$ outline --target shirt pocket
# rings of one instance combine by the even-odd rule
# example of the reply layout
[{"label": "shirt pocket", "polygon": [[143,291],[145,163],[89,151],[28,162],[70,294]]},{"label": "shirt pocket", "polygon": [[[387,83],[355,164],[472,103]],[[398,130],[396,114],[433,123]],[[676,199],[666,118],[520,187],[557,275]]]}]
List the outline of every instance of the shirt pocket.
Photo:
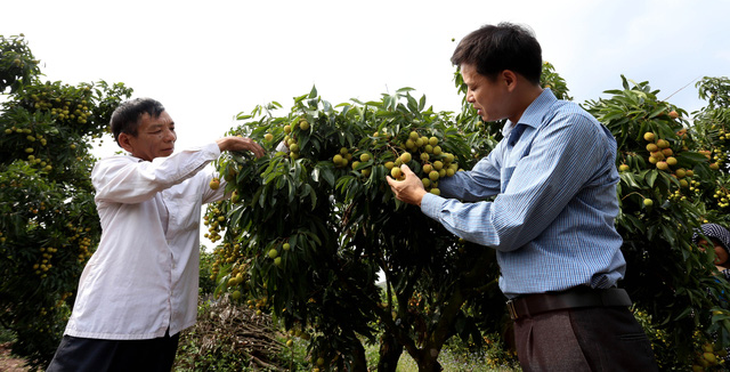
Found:
[{"label": "shirt pocket", "polygon": [[175,233],[199,228],[199,224],[201,216],[201,196],[199,192],[194,192],[185,188],[180,187],[169,191],[167,202],[170,215],[170,220],[168,232]]},{"label": "shirt pocket", "polygon": [[501,193],[504,193],[510,181],[512,175],[515,169],[515,167],[506,167],[501,169]]}]

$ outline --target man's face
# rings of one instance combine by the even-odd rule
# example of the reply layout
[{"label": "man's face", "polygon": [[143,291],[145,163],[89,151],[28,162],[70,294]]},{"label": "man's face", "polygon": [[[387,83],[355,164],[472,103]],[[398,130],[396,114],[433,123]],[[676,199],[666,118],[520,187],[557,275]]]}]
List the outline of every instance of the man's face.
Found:
[{"label": "man's face", "polygon": [[467,102],[471,103],[476,110],[479,116],[485,121],[497,121],[509,117],[509,107],[507,100],[507,86],[503,80],[502,74],[498,75],[495,81],[492,81],[485,76],[478,73],[475,65],[469,64],[461,64],[461,71],[464,81],[468,88],[467,93]]},{"label": "man's face", "polygon": [[708,243],[705,239],[699,238],[698,244],[701,250],[705,252],[705,247],[710,247],[714,248],[715,256],[714,264],[719,265],[725,265],[730,257],[728,253],[724,248],[721,243],[718,242],[711,238],[712,243]]},{"label": "man's face", "polygon": [[150,161],[158,157],[166,157],[171,155],[174,150],[174,144],[177,138],[174,122],[165,110],[156,118],[151,117],[148,113],[144,113],[140,120],[136,137],[127,135],[129,148],[124,148],[134,156],[145,160]]}]

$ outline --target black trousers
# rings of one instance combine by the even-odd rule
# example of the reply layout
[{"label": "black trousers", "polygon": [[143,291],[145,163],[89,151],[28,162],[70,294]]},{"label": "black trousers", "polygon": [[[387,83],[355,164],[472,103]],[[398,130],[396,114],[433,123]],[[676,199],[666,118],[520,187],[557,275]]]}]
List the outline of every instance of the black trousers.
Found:
[{"label": "black trousers", "polygon": [[524,371],[658,371],[651,344],[643,330],[627,307],[592,307],[567,309],[543,313],[532,317],[520,318],[515,323],[515,341],[519,360]]},{"label": "black trousers", "polygon": [[169,372],[174,362],[179,340],[179,333],[171,337],[167,333],[164,337],[145,340],[109,340],[80,338],[69,336],[64,336],[46,372],[110,372],[114,371],[125,372],[133,371],[137,372],[150,371]]}]

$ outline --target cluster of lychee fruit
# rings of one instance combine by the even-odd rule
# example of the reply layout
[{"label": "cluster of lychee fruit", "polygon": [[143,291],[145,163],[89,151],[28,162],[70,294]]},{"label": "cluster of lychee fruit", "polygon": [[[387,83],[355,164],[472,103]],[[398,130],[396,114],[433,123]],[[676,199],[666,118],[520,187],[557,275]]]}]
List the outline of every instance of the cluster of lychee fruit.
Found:
[{"label": "cluster of lychee fruit", "polygon": [[[420,135],[415,129],[409,134],[406,140],[398,145],[401,150],[396,150],[396,158],[392,160],[387,160],[382,164],[394,179],[402,181],[405,177],[400,165],[408,165],[419,176],[424,187],[427,191],[439,196],[438,180],[452,176],[460,169],[453,154],[443,151],[438,138],[434,136],[429,137]],[[369,176],[372,168],[361,164],[371,162],[375,163],[373,155],[368,151],[361,152],[356,160],[352,162],[353,156],[347,148],[343,147],[338,154],[333,156],[332,161],[336,167],[345,167],[351,162],[352,169],[359,172],[364,176]],[[388,154],[388,159],[392,159],[392,155]],[[373,136],[378,137],[377,133]]]},{"label": "cluster of lychee fruit", "polygon": [[[293,160],[300,158],[300,146],[296,132],[297,129],[304,132],[309,131],[310,125],[308,121],[302,117],[297,118],[290,124],[285,125],[283,129],[286,134],[282,143],[287,147],[289,156]],[[268,141],[273,140],[273,135],[267,133],[264,138]]]}]

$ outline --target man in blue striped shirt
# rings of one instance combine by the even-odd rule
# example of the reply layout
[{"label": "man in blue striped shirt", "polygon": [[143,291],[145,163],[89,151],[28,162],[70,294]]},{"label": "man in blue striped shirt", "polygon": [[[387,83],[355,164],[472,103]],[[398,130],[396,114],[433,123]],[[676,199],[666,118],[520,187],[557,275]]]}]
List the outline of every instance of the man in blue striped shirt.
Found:
[{"label": "man in blue striped shirt", "polygon": [[[503,23],[496,26],[485,26],[471,33],[460,42],[452,57],[452,62],[459,67],[468,89],[467,98],[484,121],[508,120],[503,129],[504,139],[471,170],[440,181],[441,197],[426,192],[419,178],[404,164],[405,181],[387,179],[397,199],[419,206],[424,213],[461,238],[495,249],[501,270],[500,287],[509,300],[508,308],[515,323],[515,341],[521,365],[525,371],[640,370],[645,371],[657,369],[650,343],[628,308],[631,303],[625,291],[615,287],[625,272],[626,264],[620,249],[623,241],[613,225],[618,209],[616,186],[619,178],[615,165],[617,144],[610,132],[577,104],[558,100],[551,91],[540,86],[542,66],[541,47],[530,31],[515,25]],[[495,195],[493,202],[484,200]]]}]

